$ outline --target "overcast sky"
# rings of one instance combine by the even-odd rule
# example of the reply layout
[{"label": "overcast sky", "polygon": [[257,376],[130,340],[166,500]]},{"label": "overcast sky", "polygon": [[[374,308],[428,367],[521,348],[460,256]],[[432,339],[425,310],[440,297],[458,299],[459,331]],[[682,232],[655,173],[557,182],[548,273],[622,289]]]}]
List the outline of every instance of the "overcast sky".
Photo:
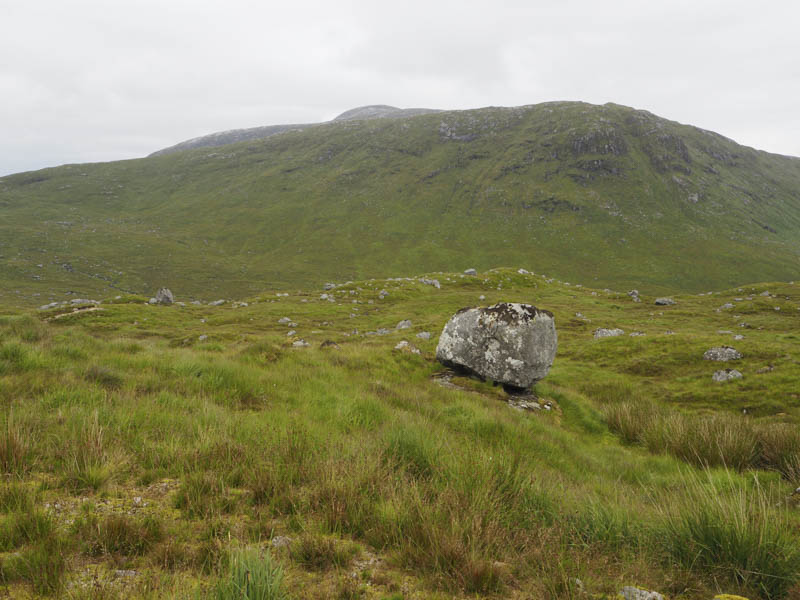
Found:
[{"label": "overcast sky", "polygon": [[272,0],[0,0],[0,175],[60,164],[133,158],[192,137],[230,128],[327,120],[348,109],[367,104],[453,109],[522,105],[554,100],[608,101],[650,110],[660,116],[710,129],[756,148],[800,157],[800,3],[789,1],[685,0],[492,0],[423,1],[341,0],[329,1]]}]

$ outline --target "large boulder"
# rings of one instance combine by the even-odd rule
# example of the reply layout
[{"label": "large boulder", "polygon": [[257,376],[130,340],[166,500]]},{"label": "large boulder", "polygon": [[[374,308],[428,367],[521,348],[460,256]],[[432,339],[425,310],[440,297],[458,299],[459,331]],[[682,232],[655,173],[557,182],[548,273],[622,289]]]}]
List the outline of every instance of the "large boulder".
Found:
[{"label": "large boulder", "polygon": [[527,304],[513,303],[499,303],[485,308],[477,307],[461,309],[446,324],[439,340],[436,353],[437,359],[446,366],[464,369],[486,379],[490,379],[507,387],[525,389],[546,376],[553,362],[557,348],[557,337],[553,314]]},{"label": "large boulder", "polygon": [[174,297],[172,292],[167,288],[161,288],[156,292],[155,300],[157,304],[166,305],[170,305],[174,303]]}]

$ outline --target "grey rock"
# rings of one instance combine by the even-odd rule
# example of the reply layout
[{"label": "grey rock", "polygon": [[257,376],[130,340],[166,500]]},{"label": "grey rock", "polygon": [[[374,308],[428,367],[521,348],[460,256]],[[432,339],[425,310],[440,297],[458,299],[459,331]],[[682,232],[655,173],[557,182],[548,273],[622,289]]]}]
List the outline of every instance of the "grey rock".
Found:
[{"label": "grey rock", "polygon": [[441,285],[439,281],[435,279],[433,279],[421,278],[419,281],[424,284],[433,286],[434,287],[438,289],[440,289]]},{"label": "grey rock", "polygon": [[59,302],[53,302],[39,307],[39,310],[49,310],[53,308],[55,308],[59,306]]},{"label": "grey rock", "polygon": [[630,296],[634,302],[641,302],[641,299],[640,299],[638,290],[633,290],[629,291],[628,294]]},{"label": "grey rock", "polygon": [[662,298],[657,298],[654,303],[656,305],[662,306],[675,305],[676,303],[674,299],[667,297],[660,297]]},{"label": "grey rock", "polygon": [[617,328],[610,329],[604,328],[599,328],[594,331],[594,338],[597,339],[609,337],[614,337],[624,335],[624,330]]},{"label": "grey rock", "polygon": [[711,348],[704,353],[703,357],[705,360],[720,361],[725,362],[733,360],[737,360],[742,358],[742,354],[733,348],[728,346],[723,346],[719,347],[715,347]]},{"label": "grey rock", "polygon": [[278,320],[279,325],[280,324],[286,324],[291,323],[291,319],[287,317],[283,317]]},{"label": "grey rock", "polygon": [[220,306],[224,304],[225,304],[226,301],[222,299],[214,301],[208,303],[209,306]]},{"label": "grey rock", "polygon": [[438,360],[447,366],[465,369],[480,376],[514,388],[527,388],[546,376],[553,362],[557,348],[557,336],[553,314],[527,304],[511,303],[499,303],[485,308],[466,308],[459,311],[446,323],[439,340],[436,353]]},{"label": "grey rock", "polygon": [[198,341],[202,342],[207,340],[209,336],[204,334],[198,337]]},{"label": "grey rock", "polygon": [[400,330],[404,329],[408,329],[412,327],[412,323],[411,320],[402,320],[397,324],[396,329]]},{"label": "grey rock", "polygon": [[326,291],[328,291],[333,289],[337,286],[335,285],[337,284],[330,282],[323,284],[323,289]]},{"label": "grey rock", "polygon": [[174,303],[174,296],[170,289],[166,288],[160,288],[157,292],[155,298],[157,304],[164,305],[170,305]]},{"label": "grey rock", "polygon": [[152,305],[156,305],[157,304],[157,300],[155,297],[151,297],[148,301],[148,304]]},{"label": "grey rock", "polygon": [[734,304],[733,304],[729,302],[720,306],[719,310],[728,310],[734,308]]},{"label": "grey rock", "polygon": [[431,333],[427,331],[424,331],[417,334],[416,333],[416,337],[421,339],[428,340],[431,338]]},{"label": "grey rock", "polygon": [[270,543],[273,548],[279,548],[286,547],[290,546],[292,539],[286,536],[277,536],[272,539]]},{"label": "grey rock", "polygon": [[523,268],[519,268],[521,269],[518,269],[517,273],[521,275],[530,275],[531,273],[527,270]]},{"label": "grey rock", "polygon": [[712,377],[712,380],[716,382],[724,382],[729,381],[735,379],[742,378],[742,373],[735,369],[723,369],[715,372]]},{"label": "grey rock", "polygon": [[480,295],[478,299],[482,301],[486,299],[486,296],[484,295]]},{"label": "grey rock", "polygon": [[296,335],[296,330],[289,330],[286,335],[288,337],[290,337]]},{"label": "grey rock", "polygon": [[477,273],[476,269],[472,268],[471,268],[464,270],[464,274],[467,275],[473,276],[477,275]]},{"label": "grey rock", "polygon": [[630,337],[638,337],[647,335],[644,332],[636,331],[629,334]]},{"label": "grey rock", "polygon": [[304,340],[300,339],[293,342],[292,346],[300,348],[301,347],[308,347],[310,344]]},{"label": "grey rock", "polygon": [[626,586],[618,593],[626,600],[664,600],[663,595],[657,592],[650,591],[632,586]]},{"label": "grey rock", "polygon": [[733,336],[733,339],[737,341],[742,340],[746,337],[745,336],[740,334],[737,334]]}]

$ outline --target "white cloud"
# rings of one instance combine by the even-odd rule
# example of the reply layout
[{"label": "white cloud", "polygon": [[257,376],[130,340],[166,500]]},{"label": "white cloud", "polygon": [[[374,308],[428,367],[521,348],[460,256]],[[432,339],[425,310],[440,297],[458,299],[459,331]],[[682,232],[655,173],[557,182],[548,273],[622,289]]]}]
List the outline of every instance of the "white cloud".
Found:
[{"label": "white cloud", "polygon": [[64,163],[137,157],[187,138],[228,128],[324,120],[355,106],[374,103],[451,108],[525,104],[553,100],[611,101],[647,109],[662,116],[714,130],[751,146],[800,156],[800,119],[795,108],[800,94],[800,40],[794,31],[800,12],[792,2],[772,2],[758,8],[749,1],[659,2],[569,0],[564,2],[411,0],[403,4],[358,0],[336,2],[162,1],[41,0],[25,3],[18,0],[4,3],[0,31],[0,174]]}]

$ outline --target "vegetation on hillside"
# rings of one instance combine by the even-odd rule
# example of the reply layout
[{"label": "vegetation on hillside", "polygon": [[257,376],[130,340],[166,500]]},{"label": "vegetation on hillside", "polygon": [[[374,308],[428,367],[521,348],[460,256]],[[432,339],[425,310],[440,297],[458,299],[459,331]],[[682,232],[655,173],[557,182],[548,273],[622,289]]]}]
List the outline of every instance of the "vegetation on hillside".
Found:
[{"label": "vegetation on hillside", "polygon": [[[441,289],[412,280],[368,280],[337,286],[331,303],[317,292],[263,293],[242,304],[152,306],[132,296],[102,303],[94,312],[67,307],[35,312],[6,308],[0,322],[0,581],[12,596],[61,595],[71,598],[360,598],[382,600],[437,598],[612,598],[626,584],[659,591],[669,598],[709,599],[719,591],[766,599],[797,598],[799,569],[797,487],[800,357],[797,350],[800,287],[793,284],[750,285],[711,295],[676,295],[674,306],[656,306],[648,295],[637,304],[627,294],[587,288],[510,270],[497,270],[473,276],[435,274]],[[554,312],[560,347],[551,373],[535,390],[544,409],[525,413],[510,406],[501,387],[446,372],[433,358],[437,336],[449,316],[460,307],[501,301],[526,301]],[[702,360],[707,348],[732,344],[744,355],[735,365],[744,377],[727,383],[711,382],[712,372],[727,365]],[[625,336],[593,339],[597,327],[621,327]],[[403,318],[412,320],[412,329],[394,329]],[[395,349],[402,339],[421,350]]]},{"label": "vegetation on hillside", "polygon": [[268,288],[292,290],[322,283],[322,277],[342,280],[405,275],[426,271],[521,266],[543,270],[566,280],[617,289],[707,291],[754,281],[793,279],[800,261],[800,160],[748,149],[716,134],[621,106],[562,102],[521,107],[452,111],[407,118],[333,122],[256,141],[114,163],[73,165],[4,177],[0,181],[0,302],[43,306],[53,300],[129,292],[143,294],[165,284],[201,299],[244,297]]}]

